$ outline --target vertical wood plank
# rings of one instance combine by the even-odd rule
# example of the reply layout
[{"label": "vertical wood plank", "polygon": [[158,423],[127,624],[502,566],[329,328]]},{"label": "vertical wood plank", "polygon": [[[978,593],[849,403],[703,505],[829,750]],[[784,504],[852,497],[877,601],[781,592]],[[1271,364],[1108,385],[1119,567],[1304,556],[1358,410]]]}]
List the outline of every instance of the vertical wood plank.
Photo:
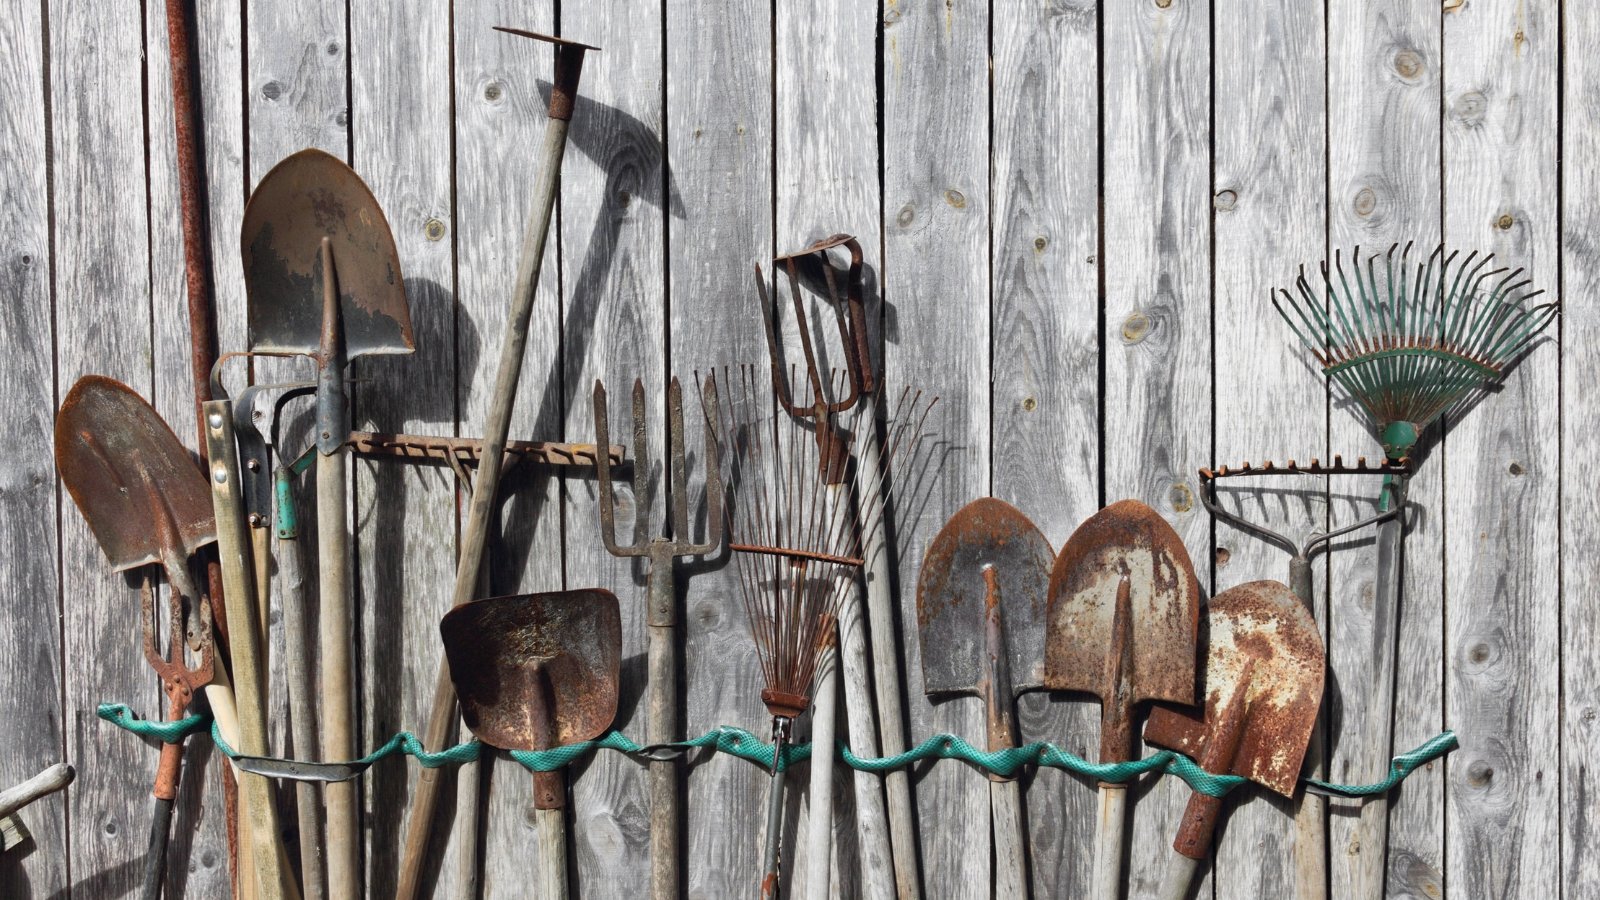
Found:
[{"label": "vertical wood plank", "polygon": [[[551,10],[496,0],[455,5],[455,68],[458,320],[456,394],[462,434],[480,437],[490,404],[492,384],[516,277],[519,243],[528,217],[531,186],[542,160],[536,158],[546,121],[544,99],[553,66],[550,46],[492,30],[496,24],[550,33],[556,30]],[[488,595],[561,589],[561,517],[556,485],[548,473],[528,468],[514,472],[501,482],[500,516],[488,543]],[[535,844],[530,776],[507,757],[485,757],[481,805],[483,870],[481,890],[487,898],[526,896],[529,876],[527,849]],[[560,433],[559,243],[553,234],[546,250],[510,431],[513,439],[548,439]],[[457,809],[440,878],[472,864],[459,856],[469,826]],[[435,853],[439,851],[446,826],[444,817],[436,827]],[[429,649],[430,667],[438,663],[440,648],[436,640]],[[447,594],[432,607],[435,620],[446,610]],[[580,158],[569,145],[564,173]],[[590,55],[586,68],[604,54]],[[464,882],[456,889],[471,893]]]},{"label": "vertical wood plank", "polygon": [[[971,499],[989,493],[991,481],[991,309],[982,299],[990,291],[990,199],[988,37],[991,23],[988,7],[890,0],[884,5],[883,70],[885,252],[883,278],[887,317],[886,381],[941,397],[926,426],[941,443],[929,464],[938,467],[924,503],[894,502],[894,548],[899,577],[901,621],[908,624],[905,657],[910,730],[915,737],[949,731],[981,745],[986,724],[981,699],[966,696],[925,700],[922,690],[921,648],[908,627],[916,621],[915,584],[926,547],[947,518]],[[922,774],[915,787],[926,897],[989,897],[992,877],[989,785],[980,773],[961,766],[937,765]],[[915,473],[902,473],[896,483],[911,481]]]},{"label": "vertical wood plank", "polygon": [[[1600,479],[1600,441],[1583,406],[1589,388],[1600,376],[1600,319],[1582,299],[1595,296],[1600,284],[1600,244],[1595,233],[1600,213],[1600,61],[1590,54],[1568,52],[1563,55],[1561,258],[1561,297],[1578,299],[1563,312],[1560,341],[1563,410],[1561,460],[1561,559],[1562,634],[1567,637],[1561,652],[1563,710],[1561,739],[1562,895],[1571,898],[1600,895],[1600,862],[1593,850],[1600,842],[1600,797],[1594,789],[1595,759],[1600,757],[1600,734],[1595,727],[1600,697],[1600,658],[1587,650],[1587,637],[1600,628],[1600,612],[1589,600],[1600,586],[1600,578],[1585,561],[1600,558],[1600,523],[1596,522],[1586,490]],[[1600,17],[1569,6],[1562,38],[1568,47],[1593,47],[1600,43]]]},{"label": "vertical wood plank", "polygon": [[[1269,303],[1268,287],[1285,282],[1301,264],[1316,264],[1325,249],[1324,86],[1324,13],[1318,6],[1269,0],[1221,0],[1215,4],[1214,210],[1215,372],[1213,385],[1216,459],[1230,463],[1281,457],[1325,441],[1324,390],[1320,374],[1304,365]],[[1236,792],[1217,843],[1213,882],[1220,898],[1283,897],[1293,879],[1291,804],[1253,786]],[[1325,523],[1322,480],[1301,477],[1253,491],[1219,491],[1224,506],[1250,520],[1292,535],[1303,535]],[[1231,526],[1218,524],[1215,590],[1260,578],[1283,578],[1287,566],[1280,550]]]},{"label": "vertical wood plank", "polygon": [[[399,252],[416,348],[409,356],[372,357],[356,363],[361,381],[353,396],[354,421],[359,429],[447,435],[455,432],[455,332],[451,130],[451,41],[449,8],[441,4],[358,3],[350,4],[351,133],[355,165],[383,208]],[[438,619],[453,587],[456,557],[455,477],[447,467],[378,460],[354,464],[353,547],[357,562],[358,664],[362,678],[359,751],[426,720],[439,651]],[[373,897],[393,894],[411,778],[407,765],[378,766],[364,777],[367,890]],[[442,870],[437,895],[454,896],[449,867]]]},{"label": "vertical wood plank", "polygon": [[[676,184],[684,212],[668,221],[668,372],[682,376],[723,363],[761,362],[767,357],[760,316],[751,298],[753,263],[773,256],[772,107],[773,60],[771,8],[765,5],[733,5],[709,15],[690,5],[668,3],[666,23],[667,152],[669,184]],[[697,735],[722,723],[735,724],[765,735],[768,719],[759,699],[761,678],[732,564],[697,567],[685,561],[679,564],[687,735]],[[768,778],[748,763],[720,754],[696,765],[688,774],[684,872],[690,897],[750,895],[759,885],[762,818]],[[699,485],[697,440],[688,439],[693,485]],[[699,430],[686,412],[691,435]]]},{"label": "vertical wood plank", "polygon": [[[1357,244],[1365,256],[1414,241],[1413,253],[1424,258],[1441,238],[1439,133],[1440,128],[1441,14],[1437,8],[1409,3],[1368,3],[1333,0],[1328,11],[1330,21],[1328,63],[1328,253],[1343,251],[1347,264]],[[1411,480],[1401,603],[1393,738],[1396,751],[1420,744],[1443,729],[1444,515],[1442,459],[1419,460],[1419,475]],[[1374,533],[1369,530],[1339,541],[1316,575],[1328,578],[1319,594],[1328,599],[1328,665],[1334,676],[1325,701],[1331,723],[1329,773],[1334,781],[1368,783],[1384,773],[1362,762],[1361,746],[1375,721],[1361,699],[1373,665],[1371,605],[1376,561]],[[1389,896],[1443,892],[1444,814],[1443,765],[1434,765],[1414,773],[1391,798],[1388,844]],[[1361,847],[1357,840],[1361,803],[1329,802],[1330,897],[1356,896],[1359,858],[1379,849]],[[1341,392],[1334,392],[1330,409],[1330,439],[1325,455],[1380,455],[1373,435]],[[1377,513],[1378,478],[1329,478],[1331,528]]]},{"label": "vertical wood plank", "polygon": [[[1558,407],[1559,358],[1554,345],[1539,348],[1511,372],[1502,390],[1452,424],[1445,445],[1447,592],[1446,720],[1460,735],[1462,749],[1448,759],[1449,803],[1446,837],[1449,888],[1462,896],[1555,896],[1560,878],[1559,762],[1552,738],[1559,734],[1559,660]],[[1539,286],[1558,287],[1556,65],[1560,48],[1558,4],[1485,0],[1462,6],[1444,17],[1444,85],[1445,239],[1453,246],[1496,251],[1499,265],[1526,266]]]},{"label": "vertical wood plank", "polygon": [[[1002,0],[993,4],[992,235],[991,307],[993,494],[1027,513],[1056,548],[1099,506],[1099,225],[1099,133],[1098,4],[1089,0],[1067,0],[1046,4]],[[1088,891],[1087,866],[1081,866],[1095,822],[1095,794],[1060,770],[1042,770],[1026,787],[1025,804],[1032,882],[1038,896],[1078,896]],[[1018,699],[1019,743],[1045,739],[1080,751],[1097,746],[1099,706],[1092,702],[1034,693]],[[1063,140],[1063,127],[1078,137]]]},{"label": "vertical wood plank", "polygon": [[[811,5],[775,4],[775,111],[776,248],[779,253],[793,253],[819,239],[843,231],[860,240],[871,271],[863,277],[869,293],[875,293],[881,235],[880,174],[877,141],[868,139],[877,129],[876,49],[877,17],[871,5],[835,0]],[[832,808],[834,847],[830,870],[831,889],[836,896],[858,896],[862,891],[853,780],[866,782],[858,789],[882,791],[883,777],[841,769],[835,773]],[[809,863],[805,842],[812,804],[808,767],[790,776],[791,808],[806,808],[795,820],[794,839],[785,849],[786,893],[803,897]],[[820,366],[842,367],[836,333],[830,326],[814,332]],[[796,350],[785,357],[804,365],[792,325],[782,335]],[[756,308],[753,284],[735,296],[743,309]],[[781,305],[789,302],[787,275],[775,273]],[[835,734],[848,741],[847,712],[841,709]],[[866,622],[866,595],[862,590],[852,602],[861,603],[861,622]],[[806,295],[812,309],[823,309],[820,299]],[[888,836],[886,822],[876,833]],[[809,716],[801,727],[813,728]],[[764,271],[775,271],[761,260]]]},{"label": "vertical wood plank", "polygon": [[[561,379],[545,388],[546,406],[558,404],[567,440],[588,441],[594,438],[592,392],[595,379],[603,379],[611,393],[613,441],[627,442],[628,392],[634,378],[644,377],[650,397],[662,396],[665,361],[664,267],[667,218],[684,214],[665,166],[663,90],[664,57],[661,9],[607,2],[567,5],[561,19],[564,34],[604,48],[588,57],[564,166],[560,250],[563,261]],[[643,897],[649,892],[649,782],[642,764],[607,752],[572,770],[571,831],[577,893]],[[603,546],[599,525],[597,484],[590,472],[572,469],[563,480],[565,577],[568,588],[604,587],[618,595],[623,624],[623,669],[616,727],[637,738],[646,732],[644,596],[633,561],[613,557]],[[617,522],[632,523],[631,492],[618,490]],[[698,426],[697,401],[687,397],[686,424]],[[652,406],[650,434],[661,435],[660,418]]]},{"label": "vertical wood plank", "polygon": [[[1212,461],[1211,257],[1211,3],[1181,1],[1165,7],[1147,2],[1104,6],[1104,60],[1103,72],[1105,189],[1105,403],[1104,442],[1105,500],[1137,498],[1160,512],[1184,540],[1201,579],[1210,574],[1211,520],[1198,498],[1197,468]],[[1130,789],[1127,897],[1153,894],[1163,877],[1176,825],[1190,792],[1178,779],[1161,778],[1152,785]],[[1096,717],[1080,739],[1079,753],[1094,758],[1100,729]],[[1077,857],[1087,859],[1093,844],[1074,838]],[[1093,833],[1093,806],[1088,815],[1079,834]],[[1088,874],[1080,871],[1072,881],[1087,890]]]},{"label": "vertical wood plank", "polygon": [[[81,4],[55,3],[49,6],[50,104],[53,171],[56,312],[60,333],[74,336],[57,346],[57,405],[80,376],[93,372],[118,378],[147,396],[152,388],[151,325],[143,103],[121,101],[131,85],[140,85],[143,24],[138,7],[129,4],[94,10]],[[140,651],[138,575],[116,575],[76,509],[66,507],[60,514],[62,615],[66,672],[64,700],[71,713],[68,755],[78,774],[68,793],[68,828],[74,893],[117,897],[137,890],[142,874],[151,811],[150,789],[157,765],[155,749],[128,734],[108,733],[93,711],[97,703],[116,697],[159,719],[165,705]]]},{"label": "vertical wood plank", "polygon": [[[187,448],[197,450],[184,254],[179,195],[165,4],[145,5],[147,160],[149,202],[154,404]],[[231,891],[231,875],[227,863],[226,830],[219,773],[224,761],[204,737],[187,742],[168,853],[165,890],[172,895],[221,896]],[[230,311],[242,323],[243,307],[219,308],[221,319]],[[227,299],[239,300],[237,292]]]},{"label": "vertical wood plank", "polygon": [[[0,738],[0,784],[15,785],[61,759],[68,748],[62,706],[61,603],[56,570],[58,506],[51,449],[56,395],[53,349],[55,335],[51,288],[51,249],[45,66],[47,50],[42,8],[38,3],[8,2],[0,13],[0,54],[10,62],[0,74],[7,102],[0,114],[0,195],[6,196],[11,220],[0,256],[0,295],[6,298],[0,323],[0,380],[7,385],[0,406],[16,444],[0,472],[0,545],[4,568],[0,600],[0,716],[17,725]],[[69,793],[30,805],[23,817],[33,837],[33,852],[13,851],[0,863],[0,896],[44,896],[64,890],[68,883],[66,813]]]}]

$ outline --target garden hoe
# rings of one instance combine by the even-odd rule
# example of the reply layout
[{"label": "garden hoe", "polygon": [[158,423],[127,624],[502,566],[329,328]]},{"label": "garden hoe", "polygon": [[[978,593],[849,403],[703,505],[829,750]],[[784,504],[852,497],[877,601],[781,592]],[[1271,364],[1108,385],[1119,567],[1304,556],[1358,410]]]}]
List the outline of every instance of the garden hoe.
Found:
[{"label": "garden hoe", "polygon": [[[617,711],[621,645],[619,602],[610,591],[592,589],[493,598],[458,607],[446,614],[440,625],[450,675],[467,728],[486,745],[511,750],[545,750],[598,737],[611,726]],[[536,896],[550,900],[569,897],[564,812],[568,784],[561,769],[534,774],[534,814],[538,829],[540,889]]]},{"label": "garden hoe", "polygon": [[[1097,512],[1076,529],[1055,561],[1049,588],[1044,683],[1047,689],[1086,692],[1101,698],[1100,764],[1132,761],[1138,754],[1134,707],[1145,700],[1193,704],[1196,696],[1196,637],[1201,592],[1191,562],[1181,539],[1157,512],[1139,501],[1123,500]],[[1126,826],[1127,784],[1101,782],[1090,896],[1096,900],[1119,898]]]},{"label": "garden hoe", "polygon": [[[1017,747],[1017,730],[1013,704],[1017,694],[1042,687],[1045,647],[1045,613],[1053,550],[1039,529],[1015,507],[991,497],[970,502],[953,516],[934,539],[924,559],[917,586],[917,610],[925,693],[976,693],[984,698],[987,721],[987,751],[996,752]],[[1025,833],[1019,786],[1013,776],[989,775],[995,856],[994,897],[1029,897]]]},{"label": "garden hoe", "polygon": [[[560,171],[586,52],[599,48],[558,38],[507,28],[496,28],[501,32],[555,44],[555,70],[529,217],[519,250],[517,275],[497,364],[496,377],[483,432],[483,450],[460,547],[451,607],[457,607],[477,599],[489,527],[495,511],[507,440],[528,337],[529,326],[559,185]],[[440,770],[423,768],[419,774],[400,864],[397,900],[413,900],[420,886],[421,869],[428,849],[440,783]],[[429,750],[441,750],[457,720],[454,691],[445,661],[441,660],[423,742]],[[655,893],[656,900],[677,896],[675,886],[671,894]]]},{"label": "garden hoe", "polygon": [[[1185,754],[1210,774],[1243,776],[1287,797],[1293,795],[1323,695],[1325,655],[1315,620],[1285,584],[1273,581],[1258,581],[1236,586],[1214,597],[1207,606],[1204,673],[1205,694],[1203,711],[1186,713],[1161,705],[1152,710],[1144,734],[1146,742]],[[1175,852],[1161,890],[1161,900],[1180,900],[1187,896],[1192,878],[1208,854],[1224,798],[1195,791],[1189,800],[1174,845]]]},{"label": "garden hoe", "polygon": [[[240,241],[248,296],[249,341],[253,355],[310,356],[317,364],[316,410],[318,553],[320,610],[319,655],[323,711],[321,756],[328,762],[355,758],[349,533],[346,520],[347,439],[350,425],[344,373],[348,362],[363,355],[409,353],[413,348],[410,319],[396,246],[384,214],[366,184],[342,160],[310,148],[284,159],[261,180],[245,209]],[[325,786],[328,888],[330,897],[360,896],[358,794],[355,782],[334,782]]]}]

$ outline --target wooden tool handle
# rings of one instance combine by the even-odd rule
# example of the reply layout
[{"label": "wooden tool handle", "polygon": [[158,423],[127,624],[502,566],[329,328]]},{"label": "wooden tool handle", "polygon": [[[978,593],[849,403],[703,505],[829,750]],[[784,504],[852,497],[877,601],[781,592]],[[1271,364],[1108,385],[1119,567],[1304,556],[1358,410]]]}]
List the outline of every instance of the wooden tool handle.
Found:
[{"label": "wooden tool handle", "polygon": [[1196,873],[1200,865],[1200,861],[1176,852],[1170,858],[1167,872],[1163,880],[1157,900],[1186,900]]},{"label": "wooden tool handle", "polygon": [[837,650],[825,650],[818,663],[812,711],[812,754],[810,760],[809,782],[810,810],[808,816],[805,886],[805,900],[829,900],[833,817],[832,786],[836,755],[835,744],[838,693]]},{"label": "wooden tool handle", "polygon": [[[569,895],[566,829],[564,817],[564,808],[537,808],[534,815],[536,823],[540,862],[539,867],[539,880],[541,889],[537,896],[551,900],[566,900]],[[540,773],[553,775],[559,780],[564,780],[560,772]]]},{"label": "wooden tool handle", "polygon": [[1127,786],[1103,783],[1099,785],[1096,840],[1091,877],[1091,900],[1119,900],[1121,893],[1121,873],[1124,857]]},{"label": "wooden tool handle", "polygon": [[[660,760],[650,762],[651,808],[650,831],[651,886],[653,900],[671,900],[679,896],[680,874],[679,856],[680,836],[679,764],[677,760]],[[648,739],[651,744],[677,740],[681,725],[676,699],[679,665],[676,625],[649,625],[648,654],[649,714]],[[652,563],[649,591],[672,590],[673,568],[669,560]]]},{"label": "wooden tool handle", "polygon": [[1026,839],[1021,807],[1020,786],[1017,781],[990,782],[991,808],[995,856],[995,873],[994,888],[996,897],[1025,898],[1030,896],[1027,874]]},{"label": "wooden tool handle", "polygon": [[[353,654],[349,562],[349,535],[346,523],[346,489],[347,455],[342,446],[332,454],[318,457],[316,464],[320,617],[319,621],[320,701],[323,716],[320,724],[321,754],[323,761],[343,761],[355,758],[353,695]],[[349,781],[329,783],[323,788],[327,835],[326,869],[329,897],[361,897],[357,783]]]}]

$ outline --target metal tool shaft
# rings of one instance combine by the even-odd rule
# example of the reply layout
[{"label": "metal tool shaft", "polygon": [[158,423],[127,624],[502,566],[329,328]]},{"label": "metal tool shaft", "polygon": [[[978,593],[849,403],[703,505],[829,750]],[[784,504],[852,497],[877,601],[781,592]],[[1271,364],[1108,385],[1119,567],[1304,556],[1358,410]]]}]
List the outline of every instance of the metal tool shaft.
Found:
[{"label": "metal tool shaft", "polygon": [[784,750],[789,738],[792,720],[782,716],[774,716],[772,725],[773,741],[773,759],[769,789],[766,839],[763,862],[763,876],[760,888],[760,897],[764,900],[776,900],[780,895],[781,851],[786,773],[782,761]]}]

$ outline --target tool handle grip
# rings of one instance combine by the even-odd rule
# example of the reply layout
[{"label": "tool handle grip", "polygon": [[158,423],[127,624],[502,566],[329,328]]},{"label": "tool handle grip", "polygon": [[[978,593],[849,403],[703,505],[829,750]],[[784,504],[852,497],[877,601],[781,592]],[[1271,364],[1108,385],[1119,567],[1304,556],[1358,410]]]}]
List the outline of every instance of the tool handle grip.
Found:
[{"label": "tool handle grip", "polygon": [[995,856],[995,897],[1029,898],[1027,871],[1026,840],[1021,808],[1020,785],[1016,780],[1002,782],[990,782],[990,790]]},{"label": "tool handle grip", "polygon": [[1127,822],[1126,811],[1127,785],[1102,783],[1099,787],[1096,840],[1091,875],[1091,899],[1096,900],[1119,900],[1121,889],[1121,874],[1124,858],[1124,842]]},{"label": "tool handle grip", "polygon": [[141,896],[146,900],[158,900],[162,895],[165,870],[165,861],[174,799],[158,797],[154,802]]},{"label": "tool handle grip", "polygon": [[[551,900],[565,900],[569,895],[566,828],[563,808],[543,809],[535,809],[535,818],[540,859],[539,874],[541,889],[537,896]],[[559,772],[551,774],[561,777]]]},{"label": "tool handle grip", "polygon": [[1186,900],[1196,873],[1200,867],[1200,860],[1188,857],[1180,853],[1174,853],[1169,860],[1168,868],[1158,895],[1158,900]]},{"label": "tool handle grip", "polygon": [[[679,896],[680,875],[679,856],[679,763],[675,759],[650,762],[651,813],[650,831],[651,888],[653,900],[670,900]],[[675,625],[649,626],[648,663],[648,683],[650,687],[648,736],[651,744],[671,742],[678,739],[680,724],[676,700],[679,664]],[[670,584],[672,565],[657,563],[652,566],[651,579],[665,578]]]},{"label": "tool handle grip", "polygon": [[181,743],[168,743],[163,745],[160,753],[157,771],[151,795],[158,800],[170,803],[176,798],[180,777],[183,748]]}]

